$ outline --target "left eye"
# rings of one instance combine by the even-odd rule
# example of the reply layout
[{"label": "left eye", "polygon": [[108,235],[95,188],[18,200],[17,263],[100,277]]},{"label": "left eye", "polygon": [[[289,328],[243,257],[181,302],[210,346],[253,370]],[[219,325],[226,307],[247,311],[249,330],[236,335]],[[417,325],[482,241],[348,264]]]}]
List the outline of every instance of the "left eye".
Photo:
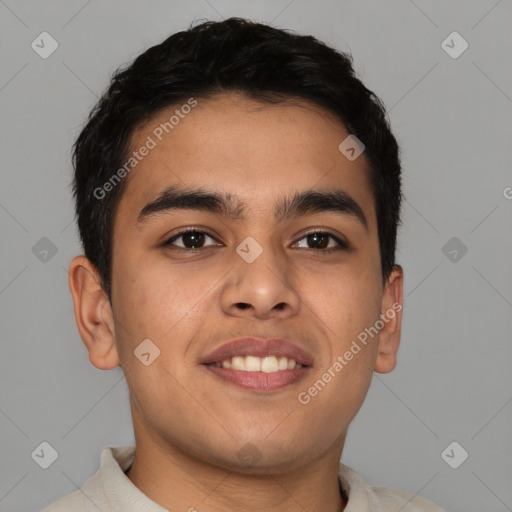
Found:
[{"label": "left eye", "polygon": [[[302,238],[296,243],[299,244],[304,241],[306,241],[306,244],[311,243],[316,247],[310,247],[306,246],[305,248],[322,249],[331,249],[337,246],[341,248],[347,248],[347,245],[341,240],[337,237],[332,234],[327,232],[322,232],[316,231],[308,234]],[[329,240],[336,242],[334,246],[329,245]]]}]

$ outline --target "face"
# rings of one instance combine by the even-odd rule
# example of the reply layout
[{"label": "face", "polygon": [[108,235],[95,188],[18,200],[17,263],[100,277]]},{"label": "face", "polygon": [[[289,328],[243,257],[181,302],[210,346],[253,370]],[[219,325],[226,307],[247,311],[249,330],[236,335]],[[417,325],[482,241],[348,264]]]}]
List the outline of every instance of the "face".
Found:
[{"label": "face", "polygon": [[[382,286],[376,214],[364,153],[351,162],[337,148],[349,134],[339,121],[317,106],[297,100],[271,106],[231,94],[201,100],[167,132],[161,128],[179,106],[164,110],[135,132],[131,149],[155,144],[131,171],[115,217],[112,284],[112,311],[116,350],[128,384],[136,433],[222,467],[242,470],[251,459],[251,470],[298,467],[330,451],[339,455],[349,423],[362,405],[374,370],[386,372],[394,366],[399,313],[395,307],[393,319],[385,323],[379,335],[367,333],[401,296],[401,279],[386,287]],[[305,356],[303,368],[276,370],[275,364],[293,364],[289,345],[269,345],[268,359],[240,359],[276,337],[288,341]],[[259,339],[216,358],[210,355],[229,341],[250,337]],[[195,189],[220,197],[184,202],[178,198]],[[263,364],[268,371],[252,372],[236,369],[239,364]],[[313,191],[316,195],[296,200]]]}]

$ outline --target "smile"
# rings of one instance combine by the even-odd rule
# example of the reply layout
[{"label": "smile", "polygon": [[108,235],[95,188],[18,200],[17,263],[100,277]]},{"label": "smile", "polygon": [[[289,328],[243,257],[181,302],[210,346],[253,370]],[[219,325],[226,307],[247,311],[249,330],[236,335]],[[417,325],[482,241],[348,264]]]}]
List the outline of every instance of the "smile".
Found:
[{"label": "smile", "polygon": [[200,365],[212,374],[216,380],[232,386],[254,391],[266,392],[275,391],[295,383],[305,378],[312,367],[299,364],[293,359],[282,356],[269,355],[264,357],[250,356],[236,356],[217,362]]},{"label": "smile", "polygon": [[297,368],[302,368],[305,366],[298,363],[293,359],[282,356],[280,357],[273,355],[262,357],[249,355],[245,356],[236,356],[222,360],[222,362],[210,363],[210,366],[214,366],[219,368],[230,369],[238,371],[272,373],[288,370],[293,370]]}]

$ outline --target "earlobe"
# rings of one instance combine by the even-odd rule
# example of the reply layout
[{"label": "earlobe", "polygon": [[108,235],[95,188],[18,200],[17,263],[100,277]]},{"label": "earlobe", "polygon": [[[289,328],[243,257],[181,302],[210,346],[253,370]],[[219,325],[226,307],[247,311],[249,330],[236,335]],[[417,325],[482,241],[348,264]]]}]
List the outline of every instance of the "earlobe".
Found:
[{"label": "earlobe", "polygon": [[400,342],[403,304],[403,270],[401,266],[395,265],[386,285],[383,294],[381,313],[380,317],[383,325],[379,334],[378,352],[376,358],[374,370],[379,373],[386,373],[390,372],[395,368],[397,360],[397,354]]},{"label": "earlobe", "polygon": [[75,318],[80,335],[89,353],[89,359],[93,365],[99,369],[107,370],[114,368],[120,364],[115,341],[115,331],[112,310],[107,295],[101,286],[98,272],[92,263],[84,255],[74,257],[69,266],[69,286],[73,298]]}]

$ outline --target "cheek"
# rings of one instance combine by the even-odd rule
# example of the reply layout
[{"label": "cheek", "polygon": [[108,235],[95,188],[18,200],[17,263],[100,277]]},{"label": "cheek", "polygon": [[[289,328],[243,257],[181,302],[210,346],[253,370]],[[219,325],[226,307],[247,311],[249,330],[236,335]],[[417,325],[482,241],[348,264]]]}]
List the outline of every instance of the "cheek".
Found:
[{"label": "cheek", "polygon": [[366,328],[375,323],[379,316],[381,299],[379,287],[375,283],[374,276],[369,272],[365,274],[345,273],[340,272],[338,276],[335,271],[324,278],[321,282],[316,278],[304,284],[303,291],[304,301],[321,320],[329,336],[333,341],[333,348],[339,352],[346,350],[345,346],[359,335]]},{"label": "cheek", "polygon": [[[328,292],[315,299],[320,308],[315,311],[325,325],[330,328],[325,332],[329,340],[329,350],[325,351],[326,356],[312,380],[308,384],[310,388],[305,390],[311,399],[312,408],[317,410],[316,415],[337,426],[346,421],[346,428],[363,403],[372,379],[377,347],[378,335],[369,336],[367,330],[378,320],[380,309],[379,292],[374,285],[356,279],[352,284],[348,279],[329,288]],[[333,435],[337,429],[333,427]]]},{"label": "cheek", "polygon": [[119,284],[117,296],[121,299],[118,314],[119,320],[129,327],[131,342],[136,343],[145,338],[154,339],[159,346],[169,346],[169,340],[172,340],[173,351],[179,351],[181,343],[184,348],[198,326],[194,318],[205,318],[200,314],[203,302],[207,302],[208,291],[212,288],[212,281],[218,280],[218,274],[206,275],[202,272],[191,272],[184,268],[170,267],[165,260],[151,261],[142,258],[131,265],[124,263],[132,269],[130,275]]}]

